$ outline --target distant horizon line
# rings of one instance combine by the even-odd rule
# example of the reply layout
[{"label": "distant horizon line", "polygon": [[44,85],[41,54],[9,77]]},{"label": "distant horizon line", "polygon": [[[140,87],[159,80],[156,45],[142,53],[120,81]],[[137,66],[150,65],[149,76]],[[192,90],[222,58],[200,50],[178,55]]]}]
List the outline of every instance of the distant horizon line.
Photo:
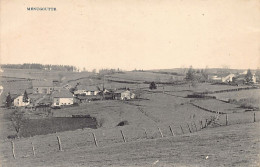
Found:
[{"label": "distant horizon line", "polygon": [[210,66],[202,67],[195,67],[192,65],[190,65],[187,67],[183,65],[183,67],[164,68],[156,68],[152,69],[136,68],[127,70],[122,68],[116,67],[113,68],[109,67],[105,67],[97,68],[87,69],[87,67],[80,67],[80,66],[65,64],[52,64],[34,63],[0,63],[0,66],[5,65],[15,65],[32,64],[46,65],[59,66],[70,66],[75,67],[80,70],[83,70],[85,68],[85,71],[89,71],[98,70],[98,71],[104,69],[119,69],[123,71],[132,71],[136,70],[138,71],[142,70],[145,71],[162,70],[179,69],[187,69],[191,67],[194,69],[221,69],[238,70],[248,70],[248,69],[252,70],[256,70],[260,69],[260,67],[254,68],[231,68],[227,65],[223,65],[222,67],[208,67]]}]

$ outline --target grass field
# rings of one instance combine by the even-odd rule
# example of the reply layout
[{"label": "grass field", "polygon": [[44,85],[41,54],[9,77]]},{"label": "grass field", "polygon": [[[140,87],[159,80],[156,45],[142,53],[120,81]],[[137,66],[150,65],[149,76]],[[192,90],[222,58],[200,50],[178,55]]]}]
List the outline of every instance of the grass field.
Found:
[{"label": "grass field", "polygon": [[[148,90],[149,85],[142,82],[160,81],[167,82],[172,75],[149,72],[126,72],[120,74],[108,75],[105,79],[105,88],[121,88],[128,87],[132,90],[142,88],[140,99],[126,101],[114,100],[94,101],[83,103],[78,106],[53,110],[53,117],[71,117],[71,115],[89,115],[97,119],[98,123],[101,127],[97,129],[83,128],[79,120],[77,128],[68,128],[71,123],[57,122],[57,130],[53,127],[42,126],[54,132],[63,129],[68,131],[36,136],[23,138],[15,140],[17,160],[13,160],[10,149],[10,141],[5,137],[15,133],[9,117],[11,110],[1,109],[0,118],[1,161],[7,166],[17,166],[20,162],[21,166],[109,166],[152,166],[155,161],[159,160],[155,166],[162,166],[183,165],[190,166],[194,164],[198,166],[254,166],[259,155],[256,151],[259,147],[258,134],[253,132],[259,128],[259,123],[243,125],[238,124],[253,123],[254,112],[247,112],[238,105],[227,103],[214,99],[205,99],[187,98],[187,95],[197,92],[202,92],[232,89],[240,87],[227,85],[213,85],[209,83],[199,83],[193,87],[188,84],[174,85],[163,85],[159,84],[157,90]],[[103,85],[103,80],[87,73],[62,73],[64,85],[69,82],[72,86],[78,82],[88,85]],[[213,94],[219,98],[259,98],[257,89],[243,91]],[[24,89],[32,87],[28,81],[18,79],[10,84],[5,81],[1,81],[5,92],[9,90],[23,93]],[[205,109],[222,112],[228,114],[228,126],[200,130],[201,122],[205,126],[206,119],[209,120],[213,117],[218,117],[217,122],[218,126],[226,124],[226,115],[224,114],[218,116],[214,113],[205,110]],[[56,79],[61,75],[57,72],[50,73],[43,71],[28,71],[19,77],[33,78],[42,74],[43,78]],[[57,135],[61,138],[64,152],[57,152]],[[5,74],[16,78],[21,71],[13,70]],[[32,158],[31,142],[34,142],[37,157]],[[92,133],[96,135],[100,148],[95,148]],[[41,121],[37,119],[23,128],[29,129],[32,124],[36,125]],[[123,140],[120,131],[124,132],[127,143],[122,145]],[[260,113],[255,111],[256,121],[260,121]],[[123,121],[127,121],[129,125],[121,126],[116,126]],[[166,138],[162,140],[158,127]],[[172,137],[169,125],[176,136]],[[37,118],[37,112],[31,114]],[[190,103],[203,107],[199,108]],[[251,144],[255,147],[248,148]],[[209,155],[209,159],[204,158]]]},{"label": "grass field", "polygon": [[[132,142],[122,143],[122,141],[108,146],[97,148],[94,145],[90,146],[91,142],[88,138],[88,134],[75,137],[76,133],[57,133],[61,138],[65,135],[69,136],[67,140],[63,140],[64,152],[59,152],[57,142],[55,136],[50,135],[33,137],[29,140],[22,139],[15,142],[17,159],[14,160],[10,152],[11,146],[9,142],[1,144],[1,150],[5,156],[1,155],[1,164],[4,166],[65,166],[204,166],[243,166],[256,167],[260,165],[259,148],[260,150],[259,134],[255,131],[259,131],[260,123],[234,125],[216,128],[212,128],[199,132],[172,137],[162,138],[164,139],[143,140]],[[30,141],[35,144],[36,157],[33,157]],[[80,137],[85,137],[85,144],[75,144]],[[75,145],[68,145],[73,142]],[[45,142],[50,144],[43,144]]]}]

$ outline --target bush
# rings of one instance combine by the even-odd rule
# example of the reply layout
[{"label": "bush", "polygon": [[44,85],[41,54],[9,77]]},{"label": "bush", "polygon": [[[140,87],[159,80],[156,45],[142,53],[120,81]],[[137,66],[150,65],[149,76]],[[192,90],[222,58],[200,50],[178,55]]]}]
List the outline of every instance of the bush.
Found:
[{"label": "bush", "polygon": [[119,122],[117,126],[122,126],[129,125],[128,121],[121,121],[120,124]]},{"label": "bush", "polygon": [[105,119],[103,118],[99,119],[97,121],[97,125],[98,129],[99,127],[103,127],[104,123],[105,123]]},{"label": "bush", "polygon": [[149,86],[149,89],[153,90],[151,89],[157,89],[157,87],[155,83],[156,82],[151,82]]}]

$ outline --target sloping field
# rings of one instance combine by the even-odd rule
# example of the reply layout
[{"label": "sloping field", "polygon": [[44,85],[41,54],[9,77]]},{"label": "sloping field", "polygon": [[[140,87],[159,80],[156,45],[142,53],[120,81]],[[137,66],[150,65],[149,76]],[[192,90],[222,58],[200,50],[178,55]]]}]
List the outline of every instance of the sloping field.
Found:
[{"label": "sloping field", "polygon": [[203,108],[218,112],[228,113],[232,113],[241,112],[245,111],[245,109],[238,108],[240,107],[237,105],[224,102],[214,99],[208,99],[206,100],[197,100],[193,102],[194,104],[199,106]]},{"label": "sloping field", "polygon": [[260,89],[256,89],[252,90],[244,90],[232,92],[221,93],[211,94],[214,96],[218,99],[224,100],[227,101],[230,99],[234,99],[238,101],[244,99],[248,100],[247,101],[247,103],[252,104],[255,106],[260,107]]},{"label": "sloping field", "polygon": [[119,122],[124,120],[128,121],[130,125],[132,125],[146,128],[147,127],[167,126],[171,125],[179,130],[179,125],[183,123],[186,127],[186,123],[195,122],[199,125],[199,121],[204,121],[210,117],[216,115],[213,113],[207,112],[200,109],[188,103],[189,99],[185,98],[181,98],[160,93],[150,92],[141,95],[142,100],[124,101],[118,101],[114,100],[104,101],[94,101],[89,103],[83,104],[78,107],[72,108],[68,108],[54,111],[54,116],[61,117],[66,116],[70,116],[74,114],[88,114],[95,117],[99,120],[103,120],[103,127],[115,127]]},{"label": "sloping field", "polygon": [[186,76],[180,76],[168,74],[162,74],[150,72],[126,72],[122,74],[116,74],[109,76],[112,78],[122,79],[129,80],[138,81],[142,81],[153,82],[151,81],[160,82],[170,82],[176,80],[181,80]]},{"label": "sloping field", "polygon": [[[10,148],[10,142],[1,145],[1,162],[2,166],[87,166],[178,166],[232,166],[243,166],[256,167],[260,165],[260,140],[259,142],[260,135],[259,131],[260,123],[252,123],[250,124],[244,124],[213,128],[190,134],[159,139],[149,140],[144,140],[126,143],[120,143],[108,146],[98,148],[94,147],[87,147],[83,145],[75,145],[69,148],[64,148],[64,151],[60,152],[57,151],[57,144],[52,145],[52,151],[45,153],[40,152],[44,150],[36,150],[36,157],[33,157],[31,152],[24,153],[22,157],[17,156],[15,160],[8,151]],[[18,146],[22,145],[25,148],[30,149],[30,142],[26,139],[22,139],[16,142]],[[56,139],[48,139],[48,136],[44,137],[40,136],[31,138],[33,142],[43,142],[44,140],[53,141]],[[43,147],[40,149],[45,149],[48,147]],[[72,139],[70,143],[75,142]]]},{"label": "sloping field", "polygon": [[235,89],[242,88],[246,88],[250,86],[244,85],[239,86],[225,85],[215,85],[208,83],[199,83],[201,84],[197,84],[196,87],[190,88],[195,92],[206,92],[210,91],[211,92],[223,90]]},{"label": "sloping field", "polygon": [[211,95],[216,96],[216,98],[225,100],[232,99],[241,100],[239,99],[249,98],[260,99],[260,89],[252,89],[254,90],[250,89],[252,90],[244,90],[232,92],[219,93],[213,94]]}]

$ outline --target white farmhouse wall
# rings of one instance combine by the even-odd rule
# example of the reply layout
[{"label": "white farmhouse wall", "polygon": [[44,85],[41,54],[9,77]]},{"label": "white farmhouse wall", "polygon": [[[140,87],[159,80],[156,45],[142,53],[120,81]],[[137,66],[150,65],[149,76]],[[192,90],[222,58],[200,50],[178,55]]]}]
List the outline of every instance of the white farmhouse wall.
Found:
[{"label": "white farmhouse wall", "polygon": [[18,97],[14,99],[14,106],[20,107],[29,105],[30,104],[30,100],[29,98],[28,100],[29,102],[25,103],[24,101],[23,103],[23,96],[18,96]]},{"label": "white farmhouse wall", "polygon": [[73,98],[54,98],[53,101],[53,105],[56,106],[68,105],[72,105],[74,102]]}]

